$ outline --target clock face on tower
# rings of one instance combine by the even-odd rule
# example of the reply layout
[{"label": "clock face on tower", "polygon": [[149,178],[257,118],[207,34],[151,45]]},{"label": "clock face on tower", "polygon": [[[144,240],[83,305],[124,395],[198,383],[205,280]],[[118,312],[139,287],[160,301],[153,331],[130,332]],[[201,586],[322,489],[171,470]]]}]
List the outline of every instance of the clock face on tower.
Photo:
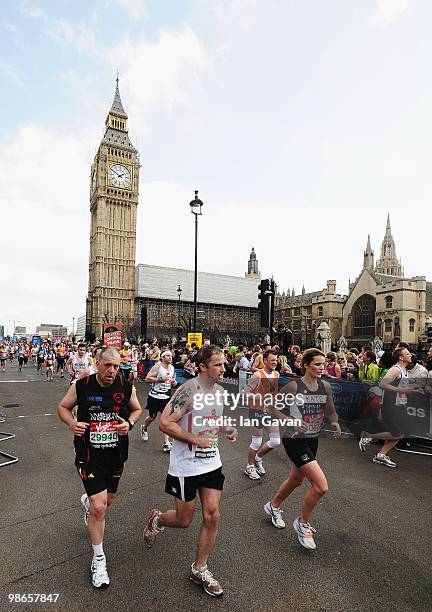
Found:
[{"label": "clock face on tower", "polygon": [[108,176],[110,183],[118,187],[123,188],[128,188],[131,184],[131,174],[129,169],[125,166],[121,164],[114,164],[109,167]]}]

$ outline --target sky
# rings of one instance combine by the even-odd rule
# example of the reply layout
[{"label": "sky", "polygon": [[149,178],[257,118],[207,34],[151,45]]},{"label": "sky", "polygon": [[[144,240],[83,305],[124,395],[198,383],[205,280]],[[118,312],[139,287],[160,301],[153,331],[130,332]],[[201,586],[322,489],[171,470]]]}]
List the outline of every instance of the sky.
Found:
[{"label": "sky", "polygon": [[432,82],[428,76],[432,59],[430,0],[149,0],[0,0],[0,109],[3,122],[0,132],[0,199],[2,244],[0,321],[10,333],[14,324],[26,326],[31,333],[39,323],[60,323],[72,328],[72,319],[84,314],[88,281],[90,166],[104,133],[104,122],[113,99],[117,69],[122,100],[129,117],[129,136],[140,153],[141,164],[137,235],[137,262],[190,269],[194,266],[194,220],[188,204],[197,188],[204,205],[199,224],[199,270],[243,277],[252,245],[256,251],[263,278],[273,275],[281,291],[320,291],[329,279],[337,279],[337,293],[347,293],[349,282],[361,272],[368,233],[377,259],[389,212],[397,251],[407,274],[429,276],[432,124]]}]

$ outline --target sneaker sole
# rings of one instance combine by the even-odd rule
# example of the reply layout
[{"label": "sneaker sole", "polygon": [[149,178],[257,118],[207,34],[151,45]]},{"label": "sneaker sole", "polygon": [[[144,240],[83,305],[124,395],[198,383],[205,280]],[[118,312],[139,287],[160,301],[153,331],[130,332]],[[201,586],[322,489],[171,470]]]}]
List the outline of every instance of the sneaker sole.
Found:
[{"label": "sneaker sole", "polygon": [[259,476],[262,476],[266,474],[266,470],[262,471],[259,470],[257,465],[255,463],[255,467]]},{"label": "sneaker sole", "polygon": [[273,516],[271,512],[267,507],[265,504],[264,508],[264,512],[265,511],[267,515],[271,517],[272,524],[275,528],[279,529],[283,529],[286,527],[285,523],[284,526],[280,526],[274,523]]},{"label": "sneaker sole", "polygon": [[293,524],[293,526],[297,534],[299,542],[303,548],[304,548],[307,550],[314,550],[316,549],[316,545],[315,541],[314,544],[312,547],[305,545],[299,532],[296,526],[296,521],[294,521]]},{"label": "sneaker sole", "polygon": [[110,582],[109,580],[105,583],[95,584],[92,579],[92,586],[99,589],[102,588],[107,588],[109,586]]},{"label": "sneaker sole", "polygon": [[260,480],[260,476],[256,477],[252,476],[246,472],[244,472],[244,475],[248,477],[249,479],[257,481],[258,480]]},{"label": "sneaker sole", "polygon": [[[150,542],[147,541],[146,536],[146,531],[149,527],[149,525],[154,519],[155,513],[154,515],[154,510],[153,510],[148,513],[147,519],[147,523],[145,527],[143,532],[143,536],[144,542],[147,548],[151,548],[153,546],[157,536],[155,536],[153,540]],[[159,514],[159,510],[157,513]]]},{"label": "sneaker sole", "polygon": [[215,597],[220,597],[223,595],[223,591],[217,594],[212,592],[208,590],[202,582],[198,579],[197,579],[192,575],[190,575],[189,578],[191,582],[199,586],[202,586],[204,591],[210,596]]},{"label": "sneaker sole", "polygon": [[390,468],[395,468],[398,466],[396,465],[391,465],[375,458],[372,459],[372,460],[374,463],[383,465]]}]

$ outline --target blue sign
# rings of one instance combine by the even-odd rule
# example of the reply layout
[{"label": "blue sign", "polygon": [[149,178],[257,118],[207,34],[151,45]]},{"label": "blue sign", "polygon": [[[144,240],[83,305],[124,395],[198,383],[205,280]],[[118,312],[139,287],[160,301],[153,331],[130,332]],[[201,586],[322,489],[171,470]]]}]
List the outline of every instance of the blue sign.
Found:
[{"label": "blue sign", "polygon": [[39,347],[41,344],[41,337],[38,335],[34,335],[32,339],[32,342],[34,346],[38,345]]}]

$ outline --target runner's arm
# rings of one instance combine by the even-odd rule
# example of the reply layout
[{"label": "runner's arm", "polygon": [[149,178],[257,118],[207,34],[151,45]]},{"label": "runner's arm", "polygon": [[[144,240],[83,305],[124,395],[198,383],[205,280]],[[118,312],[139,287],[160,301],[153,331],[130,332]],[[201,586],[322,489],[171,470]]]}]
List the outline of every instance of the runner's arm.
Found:
[{"label": "runner's arm", "polygon": [[157,364],[150,369],[145,379],[145,382],[149,383],[153,383],[158,381],[157,373],[159,369],[159,365]]},{"label": "runner's arm", "polygon": [[258,365],[260,364],[260,360],[261,354],[258,354],[255,358],[251,368],[251,371],[254,373],[258,371]]},{"label": "runner's arm", "polygon": [[390,391],[396,393],[402,392],[405,394],[409,394],[415,392],[415,389],[405,388],[403,390],[398,387],[393,386],[391,383],[397,379],[401,379],[399,367],[395,366],[392,366],[387,373],[380,382],[379,386],[386,391]]},{"label": "runner's arm", "polygon": [[[289,404],[284,401],[284,408],[280,409],[275,407],[275,397],[273,394],[273,405],[265,405],[265,412],[271,416],[280,420],[286,419],[286,414],[284,414],[285,408],[289,408],[290,404]],[[284,399],[287,395],[292,395],[294,399],[297,392],[297,385],[296,381],[291,381],[281,388],[281,389],[277,394],[279,397]]]},{"label": "runner's arm", "polygon": [[128,405],[130,412],[129,420],[134,424],[140,419],[142,414],[142,410],[141,406],[137,397],[136,390],[135,386],[133,386],[131,396]]},{"label": "runner's arm", "polygon": [[[161,415],[159,425],[160,431],[177,440],[191,444],[197,444],[197,437],[190,432],[185,431],[177,422],[185,415],[192,412],[193,408],[193,391],[190,385],[184,383],[176,392],[170,400]],[[208,447],[214,442],[200,436],[199,441],[200,446],[207,447],[207,441],[209,442]]]},{"label": "runner's arm", "polygon": [[330,423],[335,429],[335,436],[339,438],[341,434],[341,430],[337,413],[334,404],[331,387],[328,382],[323,380],[323,382],[327,395],[327,403],[326,405]]},{"label": "runner's arm", "polygon": [[79,422],[74,419],[72,412],[77,403],[76,385],[71,385],[66,395],[60,402],[57,408],[57,412],[60,420],[66,424],[76,436],[82,436],[89,424],[85,422]]}]

